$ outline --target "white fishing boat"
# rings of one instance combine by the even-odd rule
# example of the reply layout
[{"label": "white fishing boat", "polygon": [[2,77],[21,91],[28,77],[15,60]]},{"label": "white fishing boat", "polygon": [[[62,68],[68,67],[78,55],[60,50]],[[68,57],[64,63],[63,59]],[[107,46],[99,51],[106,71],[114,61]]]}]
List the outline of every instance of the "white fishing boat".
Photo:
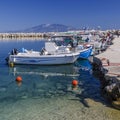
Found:
[{"label": "white fishing boat", "polygon": [[79,59],[88,59],[93,53],[93,49],[91,45],[89,44],[83,45],[85,44],[78,44],[78,41],[76,37],[70,36],[54,36],[48,41],[55,41],[56,43],[59,47],[60,48],[64,49],[67,48],[71,49],[71,51],[79,52]]},{"label": "white fishing boat", "polygon": [[21,52],[19,52],[15,49],[13,49],[12,53],[9,55],[7,61],[9,65],[11,63],[16,64],[28,64],[45,65],[54,65],[65,64],[69,64],[73,63],[77,60],[79,56],[79,52],[75,52],[71,51],[67,48],[66,49],[63,45],[63,47],[59,47],[53,42],[46,42],[45,44],[45,48],[40,51],[36,51],[23,49],[23,51]]}]

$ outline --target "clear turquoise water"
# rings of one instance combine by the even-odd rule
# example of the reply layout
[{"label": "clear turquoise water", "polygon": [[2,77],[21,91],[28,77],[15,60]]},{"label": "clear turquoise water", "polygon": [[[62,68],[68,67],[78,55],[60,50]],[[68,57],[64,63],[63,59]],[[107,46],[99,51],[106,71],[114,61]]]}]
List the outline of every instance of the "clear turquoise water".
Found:
[{"label": "clear turquoise water", "polygon": [[[11,40],[7,41],[3,40],[5,41],[0,41],[0,120],[71,120],[76,120],[80,119],[85,120],[107,120],[118,119],[119,111],[115,110],[109,106],[101,96],[100,91],[100,85],[99,80],[92,75],[92,67],[88,60],[81,60],[77,61],[73,64],[69,65],[49,66],[18,65],[13,67],[6,65],[5,59],[10,51],[14,48],[16,48],[20,51],[22,47],[29,49],[40,50],[44,45],[44,41],[35,40]],[[72,89],[71,81],[75,79],[78,80],[79,84],[76,89]],[[15,80],[17,76],[21,76],[23,81],[18,84]],[[111,113],[115,113],[115,116],[110,116]]]}]

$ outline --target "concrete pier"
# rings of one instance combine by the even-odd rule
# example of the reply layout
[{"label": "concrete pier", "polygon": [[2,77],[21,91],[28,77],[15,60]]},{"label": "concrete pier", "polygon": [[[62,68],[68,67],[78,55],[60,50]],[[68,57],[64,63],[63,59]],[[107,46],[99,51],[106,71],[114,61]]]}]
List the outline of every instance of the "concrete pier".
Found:
[{"label": "concrete pier", "polygon": [[[120,109],[120,38],[118,37],[116,37],[112,42],[114,43],[108,47],[107,50],[95,56],[95,57],[101,61],[102,62],[99,62],[95,60],[98,66],[97,67],[99,66],[100,74],[100,80],[102,84],[102,88],[104,92],[105,96],[109,97],[109,102],[110,100],[112,104],[115,108]],[[104,71],[104,76],[103,74]]]},{"label": "concrete pier", "polygon": [[108,70],[108,73],[105,74],[108,75],[108,74],[112,76],[114,75],[115,76],[119,76],[120,74],[120,38],[115,38],[113,41],[113,45],[110,45],[106,51],[101,53],[101,54],[96,55],[96,57],[100,59],[104,68]]}]

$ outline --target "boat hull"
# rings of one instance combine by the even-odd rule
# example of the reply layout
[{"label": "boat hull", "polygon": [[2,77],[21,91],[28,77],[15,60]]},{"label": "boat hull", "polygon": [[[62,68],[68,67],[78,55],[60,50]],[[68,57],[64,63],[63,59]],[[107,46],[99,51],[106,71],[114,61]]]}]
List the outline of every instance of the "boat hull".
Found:
[{"label": "boat hull", "polygon": [[92,51],[92,47],[85,49],[81,51],[80,50],[79,59],[88,59],[91,55]]},{"label": "boat hull", "polygon": [[52,55],[28,55],[24,54],[20,55],[11,55],[10,54],[8,63],[21,64],[34,64],[38,65],[36,64],[43,65],[53,65],[66,64],[70,64],[75,62],[78,58],[79,54],[78,53],[74,53],[72,54],[68,54]]}]

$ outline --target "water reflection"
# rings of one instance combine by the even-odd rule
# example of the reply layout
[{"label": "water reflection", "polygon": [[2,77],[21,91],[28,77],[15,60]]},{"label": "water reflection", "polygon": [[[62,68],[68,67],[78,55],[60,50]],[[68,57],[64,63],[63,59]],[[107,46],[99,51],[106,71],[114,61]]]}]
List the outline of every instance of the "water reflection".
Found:
[{"label": "water reflection", "polygon": [[[4,86],[0,86],[1,87],[0,100],[1,102],[7,100],[7,98],[13,100],[17,100],[31,98],[49,98],[69,94],[73,93],[72,82],[74,79],[78,80],[78,86],[76,92],[80,94],[83,88],[84,89],[86,88],[82,87],[83,83],[86,82],[86,77],[88,80],[91,73],[91,66],[88,61],[84,61],[79,60],[81,61],[76,61],[75,64],[68,65],[50,66],[46,66],[28,65],[16,65],[13,67],[9,67],[9,76],[6,76],[6,78],[11,80],[12,81],[8,83],[10,84],[5,84]],[[22,78],[22,82],[16,82],[16,78],[17,76],[21,76]]]},{"label": "water reflection", "polygon": [[67,65],[51,66],[44,66],[28,65],[17,65],[14,67],[10,67],[9,70],[10,73],[14,74],[14,76],[19,75],[17,74],[21,75],[25,75],[24,74],[31,76],[29,75],[38,75],[42,76],[46,78],[47,77],[54,76],[52,77],[59,76],[64,76],[73,77],[77,76],[75,77],[79,76],[79,67],[74,65]]},{"label": "water reflection", "polygon": [[[12,101],[10,102],[22,99],[31,98],[42,98],[40,97],[46,98],[50,98],[56,96],[64,95],[68,92],[67,90],[68,88],[71,84],[72,79],[76,78],[77,80],[79,76],[79,67],[72,65],[51,66],[46,66],[20,65],[15,65],[14,67],[10,67],[8,68],[9,72],[9,75],[6,75],[6,79],[4,81],[6,80],[6,84],[0,85],[0,101],[3,102],[7,101],[9,99]],[[22,82],[17,82],[16,79],[17,76],[21,76],[22,78]]]}]

